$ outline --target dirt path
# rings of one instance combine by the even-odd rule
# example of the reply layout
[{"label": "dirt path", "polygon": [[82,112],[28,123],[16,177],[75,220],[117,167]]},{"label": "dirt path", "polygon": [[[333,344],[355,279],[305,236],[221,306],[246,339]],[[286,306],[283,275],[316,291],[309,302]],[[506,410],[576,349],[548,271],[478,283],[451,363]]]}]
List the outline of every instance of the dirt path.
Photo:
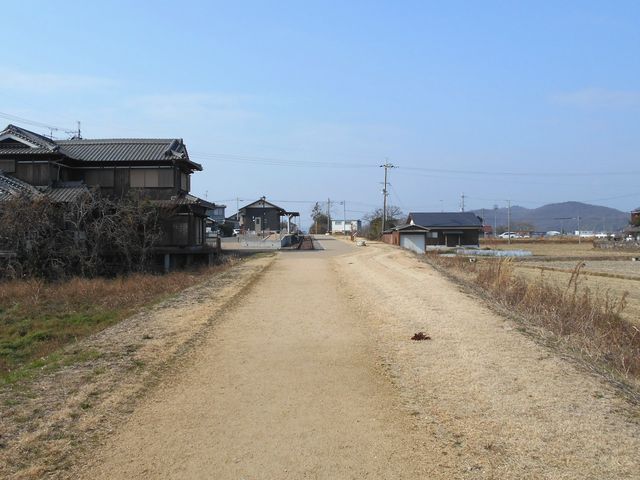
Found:
[{"label": "dirt path", "polygon": [[[631,479],[638,473],[639,429],[632,410],[608,385],[579,371],[514,330],[513,324],[496,316],[408,254],[384,245],[357,249],[335,240],[322,240],[326,251],[282,253],[262,278],[211,331],[177,373],[138,407],[127,423],[108,439],[88,463],[71,474],[72,478],[302,479],[388,478]],[[408,337],[422,329],[434,339],[413,343]]]}]

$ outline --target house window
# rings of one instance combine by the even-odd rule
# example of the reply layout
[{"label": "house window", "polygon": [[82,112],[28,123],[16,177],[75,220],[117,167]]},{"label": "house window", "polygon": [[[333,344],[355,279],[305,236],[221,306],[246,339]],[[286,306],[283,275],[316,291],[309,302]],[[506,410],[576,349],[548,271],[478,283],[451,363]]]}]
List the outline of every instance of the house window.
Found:
[{"label": "house window", "polygon": [[133,188],[166,188],[173,187],[173,177],[171,169],[130,169],[130,186]]},{"label": "house window", "polygon": [[433,238],[437,239],[438,237],[438,232],[427,232],[426,234],[427,238]]}]

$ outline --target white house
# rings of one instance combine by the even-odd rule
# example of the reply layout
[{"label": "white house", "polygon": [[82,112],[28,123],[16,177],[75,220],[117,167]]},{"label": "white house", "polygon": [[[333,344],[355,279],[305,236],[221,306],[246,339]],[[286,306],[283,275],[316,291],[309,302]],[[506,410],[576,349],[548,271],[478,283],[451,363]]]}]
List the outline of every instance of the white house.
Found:
[{"label": "white house", "polygon": [[331,220],[331,229],[332,233],[336,234],[345,233],[351,233],[356,232],[361,230],[362,226],[361,220]]}]

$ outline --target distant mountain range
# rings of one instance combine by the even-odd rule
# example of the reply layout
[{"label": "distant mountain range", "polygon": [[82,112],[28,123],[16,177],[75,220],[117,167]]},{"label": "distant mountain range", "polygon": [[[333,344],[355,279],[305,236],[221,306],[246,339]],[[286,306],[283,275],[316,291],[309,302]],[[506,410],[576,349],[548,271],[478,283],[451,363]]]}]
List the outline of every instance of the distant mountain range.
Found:
[{"label": "distant mountain range", "polygon": [[[534,209],[530,209],[519,206],[511,206],[511,220],[512,230],[516,230],[515,224],[530,224],[537,231],[548,231],[552,230],[570,232],[578,230],[578,215],[580,219],[580,229],[584,231],[606,231],[611,232],[623,229],[629,224],[630,213],[607,207],[587,204],[579,202],[564,202],[545,205]],[[506,227],[508,214],[507,208],[473,210],[478,216],[484,217],[485,224],[500,227]]]}]

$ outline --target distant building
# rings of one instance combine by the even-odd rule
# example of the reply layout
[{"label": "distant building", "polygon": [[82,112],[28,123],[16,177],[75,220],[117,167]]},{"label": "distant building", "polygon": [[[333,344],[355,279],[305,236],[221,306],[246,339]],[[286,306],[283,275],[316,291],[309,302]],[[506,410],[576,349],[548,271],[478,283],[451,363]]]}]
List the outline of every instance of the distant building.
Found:
[{"label": "distant building", "polygon": [[265,196],[239,209],[238,216],[239,228],[244,232],[250,232],[258,234],[280,232],[281,228],[281,221],[282,217],[287,217],[287,231],[291,231],[291,218],[300,216],[298,212],[288,212],[284,209],[266,200]]},{"label": "distant building", "polygon": [[471,212],[411,212],[408,217],[406,224],[385,231],[382,238],[384,242],[402,247],[417,253],[424,253],[430,247],[479,246],[479,237],[483,230],[482,220]]},{"label": "distant building", "polygon": [[215,204],[213,208],[207,210],[207,215],[214,223],[219,224],[223,224],[225,221],[225,213],[226,205],[219,204]]},{"label": "distant building", "polygon": [[471,212],[411,212],[407,219],[407,224],[419,226],[428,230],[426,237],[426,246],[446,246],[450,247],[461,246],[475,246],[479,245],[479,236],[483,229],[483,223],[481,218]]},{"label": "distant building", "polygon": [[624,231],[625,238],[628,240],[633,240],[640,243],[640,207],[631,212],[630,217],[630,224]]},{"label": "distant building", "polygon": [[361,220],[331,220],[331,229],[332,233],[336,234],[353,233],[362,230],[362,224]]}]

